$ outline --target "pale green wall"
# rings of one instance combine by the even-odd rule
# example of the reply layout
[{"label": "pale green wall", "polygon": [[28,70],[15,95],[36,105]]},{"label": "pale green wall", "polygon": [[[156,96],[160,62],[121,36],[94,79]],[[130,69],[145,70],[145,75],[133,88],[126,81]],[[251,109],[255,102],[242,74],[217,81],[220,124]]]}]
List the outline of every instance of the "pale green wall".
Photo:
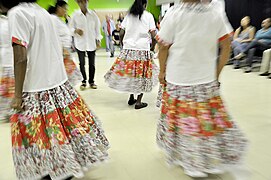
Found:
[{"label": "pale green wall", "polygon": [[[119,0],[119,2],[116,1],[118,0],[89,0],[89,8],[92,9],[127,9],[127,11],[134,1],[135,0]],[[160,7],[157,7],[156,4],[156,0],[149,0],[147,10],[153,14],[157,20],[160,13]],[[44,8],[47,9],[50,5],[54,5],[55,4],[55,0],[37,0],[37,3]],[[68,13],[70,16],[73,12],[75,10],[79,8],[75,0],[68,0],[69,10],[68,9]],[[102,43],[102,47],[105,47],[105,40],[103,37]]]},{"label": "pale green wall", "polygon": [[[134,1],[135,0],[119,0],[119,2],[116,1],[118,0],[89,0],[89,8],[94,9],[123,9],[127,8],[127,9],[131,6]],[[148,8],[147,8],[151,13],[152,12],[157,19],[160,12],[160,8],[156,6],[156,0],[149,0],[148,3]],[[37,3],[46,9],[51,5],[55,4],[55,0],[38,0]],[[76,9],[78,9],[78,6],[75,0],[68,0],[69,8],[69,14],[70,14]]]}]

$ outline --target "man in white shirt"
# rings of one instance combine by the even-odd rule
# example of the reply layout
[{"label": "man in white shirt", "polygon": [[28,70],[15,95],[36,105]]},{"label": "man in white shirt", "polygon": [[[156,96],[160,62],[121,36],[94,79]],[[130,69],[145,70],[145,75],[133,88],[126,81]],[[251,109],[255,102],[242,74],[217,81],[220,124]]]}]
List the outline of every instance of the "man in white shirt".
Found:
[{"label": "man in white shirt", "polygon": [[106,50],[107,52],[110,51],[111,55],[110,57],[114,57],[114,47],[113,43],[112,34],[115,29],[115,24],[113,20],[111,19],[109,15],[106,15],[106,19],[103,23],[102,29],[105,34],[106,38]]},{"label": "man in white shirt", "polygon": [[89,61],[89,79],[88,81],[92,89],[97,89],[97,85],[94,84],[95,66],[95,53],[96,49],[100,47],[100,42],[102,38],[100,31],[100,27],[101,27],[98,17],[95,12],[89,9],[88,8],[88,0],[77,0],[77,2],[80,8],[80,10],[76,11],[73,15],[72,19],[71,20],[70,26],[74,35],[74,39],[75,47],[77,51],[80,63],[80,70],[82,74],[83,78],[82,84],[81,87],[82,90],[86,88],[86,83],[87,79],[85,69],[85,52],[87,52]]}]

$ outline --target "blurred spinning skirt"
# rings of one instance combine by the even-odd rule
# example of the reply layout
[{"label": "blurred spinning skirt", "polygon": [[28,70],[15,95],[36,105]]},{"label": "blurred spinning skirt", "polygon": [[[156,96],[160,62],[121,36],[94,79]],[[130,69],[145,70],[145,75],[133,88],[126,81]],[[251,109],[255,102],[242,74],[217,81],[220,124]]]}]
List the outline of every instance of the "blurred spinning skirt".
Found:
[{"label": "blurred spinning skirt", "polygon": [[131,50],[125,49],[121,51],[119,56],[114,63],[110,70],[106,73],[105,77],[105,81],[109,87],[118,91],[132,93],[137,93],[150,92],[157,83],[158,85],[158,75],[159,69],[154,63],[152,59],[152,55],[150,51],[138,50]]},{"label": "blurred spinning skirt", "polygon": [[80,71],[76,66],[75,62],[71,59],[69,58],[65,58],[64,60],[64,64],[67,74],[69,82],[74,86],[80,83],[83,79],[83,78]]},{"label": "blurred spinning skirt", "polygon": [[10,106],[13,96],[14,98],[15,85],[14,72],[13,67],[3,67],[2,69],[2,73],[0,79],[0,122],[6,122],[8,121],[11,114],[11,111]]},{"label": "blurred spinning skirt", "polygon": [[79,178],[83,176],[83,171],[98,163],[102,162],[108,158],[107,151],[109,144],[100,125],[100,123],[96,116],[90,111],[82,99],[68,82],[49,90],[38,92],[23,93],[23,107],[24,111],[14,114],[11,118],[12,140],[12,149],[15,168],[18,179],[38,179],[49,174],[52,179],[64,179],[70,176],[74,176]]},{"label": "blurred spinning skirt", "polygon": [[185,168],[201,171],[205,169],[211,169],[223,164],[228,164],[233,165],[241,162],[243,156],[247,145],[247,141],[243,134],[239,129],[235,123],[231,120],[226,111],[219,93],[219,83],[216,81],[210,83],[190,86],[183,86],[167,83],[163,91],[162,100],[161,115],[158,123],[157,134],[157,143],[166,153],[168,163],[172,165],[181,165]]}]

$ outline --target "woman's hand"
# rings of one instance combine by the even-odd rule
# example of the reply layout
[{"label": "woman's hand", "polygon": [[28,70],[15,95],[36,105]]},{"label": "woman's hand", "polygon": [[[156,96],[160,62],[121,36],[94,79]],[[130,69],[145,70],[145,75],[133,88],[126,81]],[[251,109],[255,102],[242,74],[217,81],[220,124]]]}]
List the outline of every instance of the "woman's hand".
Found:
[{"label": "woman's hand", "polygon": [[75,34],[77,34],[81,36],[84,34],[83,30],[79,29],[77,29],[73,32],[75,32]]},{"label": "woman's hand", "polygon": [[159,77],[159,82],[162,84],[166,84],[165,76],[165,72],[161,72],[160,71],[159,75],[158,79]]},{"label": "woman's hand", "polygon": [[101,47],[101,42],[98,40],[96,40],[96,49],[100,49]]},{"label": "woman's hand", "polygon": [[22,97],[17,97],[13,98],[13,99],[10,106],[12,109],[19,111],[23,111],[22,104]]}]

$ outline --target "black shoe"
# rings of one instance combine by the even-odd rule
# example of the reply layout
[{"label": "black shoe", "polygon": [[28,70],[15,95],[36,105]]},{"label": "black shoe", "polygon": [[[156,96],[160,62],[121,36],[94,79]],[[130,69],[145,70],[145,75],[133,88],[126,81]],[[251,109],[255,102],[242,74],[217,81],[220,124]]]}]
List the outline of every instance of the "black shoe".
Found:
[{"label": "black shoe", "polygon": [[114,57],[114,54],[111,54],[110,58]]},{"label": "black shoe", "polygon": [[269,76],[271,73],[267,72],[265,72],[258,75],[262,76]]},{"label": "black shoe", "polygon": [[50,176],[48,175],[44,177],[40,180],[52,180]]},{"label": "black shoe", "polygon": [[239,65],[235,65],[234,68],[235,69],[240,69],[240,66]]},{"label": "black shoe", "polygon": [[130,106],[135,104],[137,100],[135,99],[129,99],[128,104],[129,106],[130,104]]},{"label": "black shoe", "polygon": [[80,87],[81,90],[85,90],[87,85],[85,84],[87,83],[82,83]]},{"label": "black shoe", "polygon": [[97,89],[97,85],[93,83],[91,83],[90,86],[91,89]]},{"label": "black shoe", "polygon": [[252,70],[252,68],[251,67],[247,67],[244,72],[246,73],[250,73]]},{"label": "black shoe", "polygon": [[74,176],[71,176],[65,179],[66,180],[72,180]]},{"label": "black shoe", "polygon": [[141,109],[147,107],[149,105],[146,103],[140,103],[142,104],[137,104],[135,105],[135,109]]}]

